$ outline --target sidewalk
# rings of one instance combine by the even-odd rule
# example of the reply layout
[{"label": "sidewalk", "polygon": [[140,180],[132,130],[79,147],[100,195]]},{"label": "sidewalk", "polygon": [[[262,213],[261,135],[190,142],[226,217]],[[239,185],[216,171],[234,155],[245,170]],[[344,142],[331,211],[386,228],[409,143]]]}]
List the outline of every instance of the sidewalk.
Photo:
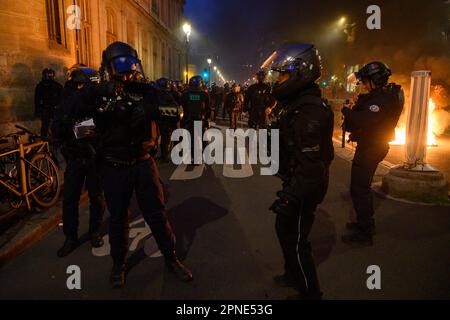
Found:
[{"label": "sidewalk", "polygon": [[[7,219],[15,219],[8,230],[0,234],[0,268],[16,257],[20,255],[43,238],[60,224],[62,220],[62,193],[64,186],[64,171],[65,163],[62,157],[58,157],[61,167],[60,177],[61,181],[61,199],[54,207],[38,212],[29,213],[24,207],[17,210],[11,210],[9,214],[12,217]],[[86,192],[80,199],[80,206],[84,205],[88,200]]]},{"label": "sidewalk", "polygon": [[[450,182],[450,136],[442,136],[437,138],[438,146],[436,147],[428,147],[427,152],[427,162],[435,168],[444,174],[445,178]],[[405,146],[397,145],[391,145],[390,150],[384,162],[389,168],[393,166],[403,164],[405,160]],[[342,124],[341,113],[338,105],[334,105],[333,109],[335,114],[335,122],[334,139],[337,144],[337,148],[341,149],[342,130],[341,127]],[[356,148],[356,143],[348,143],[345,147],[352,149]]]}]

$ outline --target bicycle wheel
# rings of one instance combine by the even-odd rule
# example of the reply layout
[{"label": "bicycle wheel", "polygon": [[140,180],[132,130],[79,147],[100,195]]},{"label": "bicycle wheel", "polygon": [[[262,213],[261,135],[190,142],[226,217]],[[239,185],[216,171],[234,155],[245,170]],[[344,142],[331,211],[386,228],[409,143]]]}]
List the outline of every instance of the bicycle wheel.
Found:
[{"label": "bicycle wheel", "polygon": [[[54,206],[59,199],[61,188],[58,168],[52,158],[48,154],[41,153],[33,156],[27,169],[27,181],[29,190],[32,190],[44,184],[46,185],[31,195],[31,197],[40,207],[47,208]],[[49,183],[47,176],[51,178]]]}]

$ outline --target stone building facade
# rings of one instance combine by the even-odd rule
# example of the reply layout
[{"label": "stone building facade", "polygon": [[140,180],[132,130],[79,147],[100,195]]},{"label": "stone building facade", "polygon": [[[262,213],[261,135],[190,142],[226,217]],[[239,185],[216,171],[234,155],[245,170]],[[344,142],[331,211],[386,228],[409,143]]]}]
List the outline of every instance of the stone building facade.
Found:
[{"label": "stone building facade", "polygon": [[185,50],[181,28],[185,0],[32,0],[28,1],[0,0],[0,128],[16,122],[27,122],[34,119],[34,89],[41,76],[42,69],[50,67],[57,71],[57,81],[63,82],[68,68],[77,63],[83,63],[96,69],[101,65],[101,53],[107,45],[115,41],[124,41],[134,46],[140,55],[146,76],[152,80],[163,76],[174,79],[183,79]]}]

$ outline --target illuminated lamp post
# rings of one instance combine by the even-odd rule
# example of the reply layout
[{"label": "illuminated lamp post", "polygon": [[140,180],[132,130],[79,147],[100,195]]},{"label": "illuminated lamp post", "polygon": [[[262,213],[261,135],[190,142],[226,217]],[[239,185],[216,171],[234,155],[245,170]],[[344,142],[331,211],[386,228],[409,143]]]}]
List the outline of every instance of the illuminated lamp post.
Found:
[{"label": "illuminated lamp post", "polygon": [[394,167],[383,178],[381,189],[383,193],[395,199],[401,199],[409,201],[425,203],[449,203],[449,185],[443,174],[425,162],[428,144],[428,121],[431,81],[431,71],[416,71],[412,73],[410,95],[410,104],[408,110],[406,128],[405,163]]}]

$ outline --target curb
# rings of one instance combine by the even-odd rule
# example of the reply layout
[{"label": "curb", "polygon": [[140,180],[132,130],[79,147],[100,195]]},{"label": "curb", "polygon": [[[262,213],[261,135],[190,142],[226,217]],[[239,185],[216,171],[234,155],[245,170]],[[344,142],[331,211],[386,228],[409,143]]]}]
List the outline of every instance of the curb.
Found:
[{"label": "curb", "polygon": [[[410,204],[414,204],[424,206],[450,206],[450,204],[444,203],[429,203],[417,202],[390,196],[381,191],[381,182],[374,182],[372,185],[372,190],[377,194],[384,198],[399,202]],[[340,140],[334,137],[333,136],[333,140],[335,148],[335,154],[340,158],[351,163],[355,152],[355,148],[348,145],[344,148],[342,148]],[[381,175],[385,175],[389,173],[390,169],[396,166],[395,165],[385,160],[383,160],[379,165],[377,170]]]},{"label": "curb", "polygon": [[[343,149],[341,146],[341,141],[334,137],[333,136],[333,140],[335,147],[335,154],[342,159],[347,161],[352,162],[354,156],[355,150],[356,149],[347,145]],[[379,168],[386,171],[386,173],[395,166],[395,165],[385,160],[384,160],[379,164]]]},{"label": "curb", "polygon": [[[46,213],[50,215],[38,223],[29,231],[22,235],[19,233],[16,237],[11,240],[9,244],[5,245],[5,248],[0,255],[0,268],[4,266],[13,259],[19,256],[35,244],[41,240],[58,226],[62,219],[62,208],[59,207],[50,208]],[[80,206],[88,202],[88,196],[85,192],[81,197],[79,202]]]}]

